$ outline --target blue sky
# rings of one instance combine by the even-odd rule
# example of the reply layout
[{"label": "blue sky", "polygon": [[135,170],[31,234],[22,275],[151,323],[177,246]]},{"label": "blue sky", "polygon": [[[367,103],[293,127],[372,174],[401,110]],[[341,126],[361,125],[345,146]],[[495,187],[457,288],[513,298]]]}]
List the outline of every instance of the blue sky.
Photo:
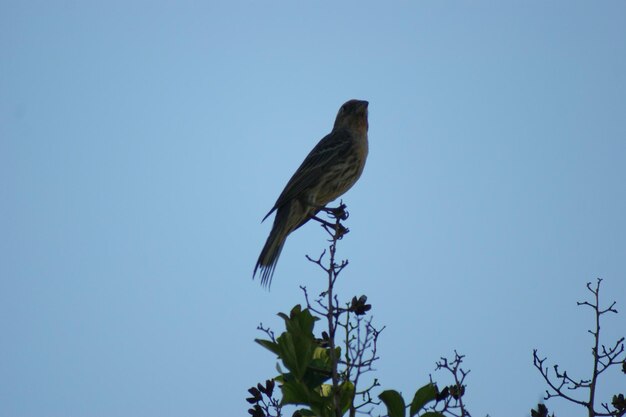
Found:
[{"label": "blue sky", "polygon": [[[250,277],[272,221],[260,222],[297,166],[320,138],[329,132],[340,104],[353,97],[370,101],[370,155],[361,181],[343,197],[350,210],[350,234],[340,243],[340,256],[351,260],[339,286],[343,297],[367,294],[382,332],[377,376],[384,387],[401,390],[408,397],[427,380],[436,360],[457,350],[467,355],[469,408],[475,416],[527,416],[546,388],[532,364],[533,347],[582,378],[590,371],[591,314],[575,305],[587,296],[585,283],[601,276],[605,301],[617,300],[620,314],[606,319],[607,345],[626,332],[626,266],[626,3],[619,1],[587,2],[580,1],[366,2],[163,2],[1,1],[0,16],[0,416],[189,416],[246,414],[246,388],[276,373],[272,356],[254,343],[259,322],[280,329],[276,313],[303,301],[298,286],[321,291],[323,276],[303,256],[320,254],[326,237],[317,224],[306,225],[287,240],[269,293]],[[601,399],[624,389],[624,377],[615,371],[602,379]],[[547,405],[559,415],[582,415],[584,410],[554,400]]]}]

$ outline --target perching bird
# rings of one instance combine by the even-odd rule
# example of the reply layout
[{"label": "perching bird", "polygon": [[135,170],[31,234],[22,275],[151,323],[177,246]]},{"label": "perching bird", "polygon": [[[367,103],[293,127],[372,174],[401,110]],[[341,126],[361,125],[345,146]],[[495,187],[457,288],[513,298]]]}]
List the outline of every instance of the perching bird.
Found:
[{"label": "perching bird", "polygon": [[319,142],[308,155],[289,181],[273,206],[263,220],[276,210],[276,215],[271,232],[262,250],[254,270],[253,278],[260,269],[261,284],[269,287],[279,257],[287,236],[308,221],[329,203],[348,191],[355,183],[362,173],[368,153],[368,102],[353,99],[342,105],[336,117],[332,131]]}]

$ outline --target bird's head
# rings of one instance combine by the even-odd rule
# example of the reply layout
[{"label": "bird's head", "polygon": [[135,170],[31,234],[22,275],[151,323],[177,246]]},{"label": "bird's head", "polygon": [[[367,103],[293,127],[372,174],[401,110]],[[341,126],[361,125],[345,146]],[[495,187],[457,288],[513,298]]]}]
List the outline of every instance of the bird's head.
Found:
[{"label": "bird's head", "polygon": [[368,127],[368,101],[352,99],[343,104],[339,110],[334,125],[333,130],[343,128],[359,131],[361,133],[367,133]]}]

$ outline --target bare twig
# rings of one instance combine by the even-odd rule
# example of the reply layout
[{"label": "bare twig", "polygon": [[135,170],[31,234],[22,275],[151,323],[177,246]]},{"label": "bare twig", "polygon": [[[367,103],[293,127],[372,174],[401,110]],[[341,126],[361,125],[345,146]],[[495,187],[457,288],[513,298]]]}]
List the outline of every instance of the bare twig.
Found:
[{"label": "bare twig", "polygon": [[[586,286],[592,295],[592,301],[579,301],[576,305],[591,307],[594,313],[595,324],[593,329],[587,330],[593,337],[592,355],[593,359],[593,365],[591,378],[587,380],[583,379],[577,380],[571,378],[566,371],[560,372],[557,364],[553,366],[555,380],[551,378],[548,366],[544,365],[546,358],[540,359],[537,350],[533,350],[533,364],[537,368],[550,389],[546,390],[545,399],[559,397],[576,404],[584,406],[587,410],[589,417],[607,416],[614,417],[620,417],[626,415],[626,407],[620,408],[621,404],[618,400],[613,402],[614,409],[610,409],[606,403],[601,403],[604,412],[596,411],[596,394],[599,376],[610,367],[624,363],[624,337],[620,338],[611,346],[607,347],[600,343],[601,337],[601,319],[604,314],[618,312],[615,308],[616,302],[605,308],[600,307],[600,288],[602,280],[598,278],[595,287],[590,281]],[[565,389],[572,391],[588,390],[587,399],[576,398],[573,394],[565,393]]]},{"label": "bare twig", "polygon": [[[450,372],[454,379],[454,384],[444,388],[440,394],[442,398],[443,402],[440,410],[437,410],[437,405],[431,408],[435,411],[455,417],[471,417],[463,401],[466,386],[464,383],[466,377],[470,371],[466,371],[461,368],[464,356],[459,354],[455,349],[455,354],[454,359],[450,361],[446,357],[441,357],[439,362],[436,362],[436,370],[446,370]],[[433,382],[431,376],[431,383]]]},{"label": "bare twig", "polygon": [[[306,288],[301,287],[304,293],[308,308],[319,316],[326,319],[327,327],[325,340],[327,344],[329,355],[332,365],[332,391],[335,415],[340,416],[340,387],[346,381],[354,386],[354,396],[348,414],[353,417],[358,413],[363,414],[371,414],[374,405],[381,403],[372,397],[371,391],[380,384],[375,378],[366,388],[358,389],[363,375],[374,370],[373,365],[377,358],[377,339],[382,330],[377,330],[372,324],[372,318],[364,319],[363,315],[372,307],[366,304],[367,297],[353,298],[352,303],[346,303],[344,308],[335,292],[335,286],[338,278],[349,262],[346,260],[336,261],[337,243],[349,230],[340,223],[349,217],[345,206],[342,202],[338,208],[323,210],[334,219],[334,223],[325,221],[320,222],[330,237],[330,246],[316,259],[307,256],[308,260],[317,265],[325,272],[327,287],[314,302],[310,299]],[[339,329],[342,334],[342,356],[337,358],[337,338]],[[360,397],[361,402],[355,403],[355,397]],[[370,405],[369,411],[364,410]]]}]

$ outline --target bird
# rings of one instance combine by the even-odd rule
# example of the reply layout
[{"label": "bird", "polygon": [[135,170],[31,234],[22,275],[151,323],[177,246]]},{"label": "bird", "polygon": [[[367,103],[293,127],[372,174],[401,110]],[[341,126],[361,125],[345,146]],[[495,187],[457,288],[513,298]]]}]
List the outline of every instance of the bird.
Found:
[{"label": "bird", "polygon": [[310,152],[288,182],[272,208],[263,219],[262,222],[274,212],[276,213],[271,231],[261,252],[253,272],[253,279],[259,271],[262,286],[269,288],[279,257],[288,235],[313,218],[318,219],[314,216],[328,204],[349,190],[362,175],[368,153],[368,101],[353,99],[344,103],[339,109],[331,132],[321,139]]}]

